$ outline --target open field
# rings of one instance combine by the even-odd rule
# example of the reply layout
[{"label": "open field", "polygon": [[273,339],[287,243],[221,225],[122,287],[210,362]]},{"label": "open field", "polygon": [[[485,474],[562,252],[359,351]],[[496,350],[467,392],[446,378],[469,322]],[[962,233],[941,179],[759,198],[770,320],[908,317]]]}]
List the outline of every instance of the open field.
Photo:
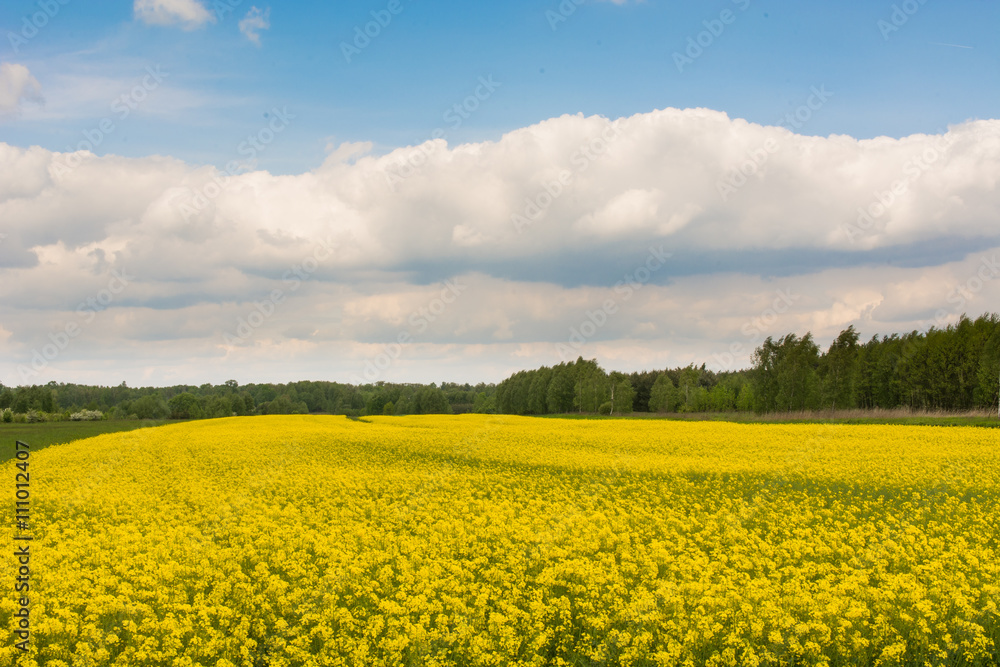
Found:
[{"label": "open field", "polygon": [[160,420],[102,420],[100,421],[70,421],[27,423],[0,423],[0,442],[4,443],[0,451],[0,462],[8,461],[13,457],[15,440],[20,440],[29,444],[33,452],[55,444],[62,444],[111,432],[125,431],[162,425],[167,422]]},{"label": "open field", "polygon": [[[276,667],[334,665],[914,665],[995,665],[1000,641],[1000,430],[954,427],[806,424],[744,424],[655,420],[571,420],[467,415],[365,418],[285,416],[208,420],[105,435],[32,454],[32,659],[24,665],[159,665]],[[10,628],[15,607],[10,595],[0,600],[0,623]],[[14,648],[0,648],[0,665],[13,665]]]}]

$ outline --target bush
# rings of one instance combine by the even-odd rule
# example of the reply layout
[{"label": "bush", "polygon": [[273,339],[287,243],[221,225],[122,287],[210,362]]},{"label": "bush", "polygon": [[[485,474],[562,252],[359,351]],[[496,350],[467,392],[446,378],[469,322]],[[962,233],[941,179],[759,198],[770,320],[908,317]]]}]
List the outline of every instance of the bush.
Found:
[{"label": "bush", "polygon": [[13,411],[8,407],[2,411],[2,421],[5,423],[9,423],[13,422]]},{"label": "bush", "polygon": [[602,404],[599,408],[599,413],[603,415],[610,415],[612,410],[612,404],[610,401]]},{"label": "bush", "polygon": [[82,410],[82,411],[71,414],[69,419],[72,421],[95,421],[104,419],[104,415],[101,411],[95,410]]}]

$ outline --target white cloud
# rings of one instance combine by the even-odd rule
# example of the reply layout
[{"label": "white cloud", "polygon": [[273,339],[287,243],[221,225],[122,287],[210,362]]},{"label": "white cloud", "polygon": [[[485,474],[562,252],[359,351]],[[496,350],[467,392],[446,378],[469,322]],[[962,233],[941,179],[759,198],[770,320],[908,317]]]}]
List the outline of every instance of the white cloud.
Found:
[{"label": "white cloud", "polygon": [[[763,335],[811,331],[824,341],[853,322],[866,335],[945,323],[962,312],[983,313],[1000,301],[1000,281],[988,264],[1000,247],[1000,120],[976,121],[952,127],[944,137],[920,135],[860,141],[846,136],[805,137],[705,110],[666,109],[623,119],[615,125],[603,117],[564,116],[512,132],[495,141],[449,147],[441,141],[373,156],[364,144],[341,145],[313,172],[287,177],[257,171],[232,177],[172,159],[60,154],[0,144],[0,216],[7,236],[0,245],[0,320],[10,336],[0,342],[0,355],[22,364],[74,315],[76,306],[104,290],[113,269],[136,275],[135,281],[52,365],[48,379],[99,379],[100,368],[132,368],[159,382],[205,380],[322,377],[347,381],[378,348],[413,327],[415,341],[386,375],[395,379],[498,379],[514,368],[559,361],[555,346],[607,299],[618,299],[619,311],[579,353],[647,365],[712,362],[715,354],[742,365]],[[222,338],[277,289],[285,298],[245,344],[227,347]],[[641,267],[651,246],[674,254],[627,303],[614,285]],[[725,200],[717,187],[770,139],[779,147]],[[456,278],[469,286],[453,304],[431,310],[445,280]],[[800,295],[777,319],[765,317],[779,290]],[[876,210],[870,225],[853,237],[844,230],[858,224],[859,208]],[[329,258],[315,262],[316,242],[329,239],[336,250]],[[536,218],[519,232],[512,219],[535,206]],[[18,381],[0,367],[0,381]]]},{"label": "white cloud", "polygon": [[28,102],[39,104],[44,104],[41,85],[25,66],[13,63],[0,63],[0,119],[16,117],[20,114],[23,102]]},{"label": "white cloud", "polygon": [[248,13],[239,23],[239,29],[251,42],[258,46],[261,46],[260,37],[260,31],[270,29],[270,7],[262,10],[255,6],[252,6]]},{"label": "white cloud", "polygon": [[202,3],[197,0],[135,0],[133,8],[135,18],[147,24],[166,26],[180,25],[184,30],[193,30],[211,22],[215,22],[215,18],[212,13],[208,11]]}]

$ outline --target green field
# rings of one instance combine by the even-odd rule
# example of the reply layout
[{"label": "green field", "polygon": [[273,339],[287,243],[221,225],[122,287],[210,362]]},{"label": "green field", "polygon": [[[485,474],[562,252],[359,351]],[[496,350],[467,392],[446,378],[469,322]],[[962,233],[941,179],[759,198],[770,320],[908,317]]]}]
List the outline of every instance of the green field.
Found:
[{"label": "green field", "polygon": [[19,440],[28,443],[33,451],[52,445],[66,443],[107,433],[159,426],[170,422],[163,420],[110,420],[106,421],[75,422],[71,421],[33,423],[0,423],[0,463],[13,458],[15,441]]}]

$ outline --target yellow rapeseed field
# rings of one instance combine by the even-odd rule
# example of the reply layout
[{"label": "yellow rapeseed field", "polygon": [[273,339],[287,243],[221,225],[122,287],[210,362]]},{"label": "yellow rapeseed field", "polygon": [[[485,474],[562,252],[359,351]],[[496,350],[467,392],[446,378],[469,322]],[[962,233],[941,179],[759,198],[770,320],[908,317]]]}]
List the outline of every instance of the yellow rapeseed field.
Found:
[{"label": "yellow rapeseed field", "polygon": [[[997,665],[1000,642],[1000,510],[1000,430],[893,426],[761,425],[646,420],[566,420],[466,415],[370,418],[370,423],[320,416],[249,417],[203,421],[101,436],[32,453],[32,650],[19,664],[50,667],[105,665],[247,667],[362,665],[740,665]],[[0,611],[4,628],[12,628],[13,586],[7,584]],[[0,650],[0,665],[11,665],[20,657],[9,639]],[[13,489],[12,462],[4,471]]]}]

